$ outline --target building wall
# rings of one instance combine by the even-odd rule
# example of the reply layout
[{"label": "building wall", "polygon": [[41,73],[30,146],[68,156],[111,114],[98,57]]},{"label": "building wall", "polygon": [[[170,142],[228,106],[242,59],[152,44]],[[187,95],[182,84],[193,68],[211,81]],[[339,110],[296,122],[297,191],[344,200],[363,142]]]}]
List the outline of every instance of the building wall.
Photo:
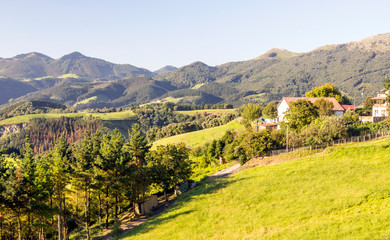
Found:
[{"label": "building wall", "polygon": [[[284,119],[285,114],[289,107],[286,101],[285,102],[284,98],[278,107],[278,122],[282,122]],[[335,116],[341,117],[344,113],[344,111],[339,110],[337,111],[333,111]]]},{"label": "building wall", "polygon": [[389,106],[385,105],[376,106],[374,104],[372,112],[374,118],[375,117],[387,117],[388,115],[387,109],[388,107]]},{"label": "building wall", "polygon": [[279,105],[277,111],[278,109],[278,122],[282,122],[284,118],[284,116],[289,107],[286,101],[283,99],[281,103]]}]

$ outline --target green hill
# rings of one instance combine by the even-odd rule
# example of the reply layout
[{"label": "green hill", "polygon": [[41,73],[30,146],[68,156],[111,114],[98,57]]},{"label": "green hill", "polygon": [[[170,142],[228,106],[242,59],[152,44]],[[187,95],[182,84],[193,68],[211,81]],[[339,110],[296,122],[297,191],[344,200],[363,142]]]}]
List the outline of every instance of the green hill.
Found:
[{"label": "green hill", "polygon": [[[307,153],[307,156],[287,155],[277,159],[285,163],[253,168],[241,171],[229,178],[206,182],[188,193],[184,194],[166,211],[127,233],[122,239],[287,239],[386,239],[390,234],[390,171],[389,152],[390,138],[364,143],[356,143],[330,148],[321,153]],[[287,161],[292,157],[298,158],[293,161]]]},{"label": "green hill", "polygon": [[36,88],[26,83],[22,82],[9,78],[1,78],[0,76],[0,105],[7,104],[11,98],[12,99],[17,98],[25,95],[31,92],[36,91]]},{"label": "green hill", "polygon": [[74,52],[57,59],[53,59],[40,53],[32,52],[33,53],[22,54],[12,58],[0,59],[0,76],[9,77],[19,79],[31,79],[49,76],[53,76],[57,77],[66,74],[74,74],[79,76],[106,79],[116,79],[128,77],[141,76],[150,77],[156,75],[147,69],[140,68],[127,64],[116,64],[100,59],[88,57],[78,52]]},{"label": "green hill", "polygon": [[390,73],[390,33],[375,36],[355,42],[320,47],[312,51],[304,53],[295,53],[280,49],[272,49],[258,57],[247,61],[230,62],[216,66],[210,66],[201,62],[195,62],[177,69],[169,66],[155,72],[125,64],[115,64],[100,59],[88,57],[76,52],[66,55],[59,59],[53,59],[40,53],[28,53],[5,59],[0,58],[0,76],[4,76],[8,79],[0,79],[0,105],[8,103],[10,99],[56,101],[69,107],[88,108],[118,107],[131,104],[142,104],[154,101],[171,101],[188,104],[203,104],[226,103],[238,106],[250,102],[264,103],[287,96],[300,96],[315,87],[331,82],[359,105],[368,96],[375,96],[383,87],[384,80]]},{"label": "green hill", "polygon": [[75,118],[76,117],[86,117],[91,116],[98,119],[105,120],[133,120],[135,116],[135,114],[131,111],[125,111],[121,112],[99,113],[85,113],[81,112],[77,113],[49,113],[35,114],[31,114],[23,115],[5,119],[0,121],[0,126],[3,125],[15,124],[22,123],[26,123],[35,118],[40,118],[57,119],[63,117]]},{"label": "green hill", "polygon": [[279,100],[284,96],[301,96],[314,87],[330,82],[338,87],[357,102],[362,102],[366,96],[374,96],[379,90],[383,88],[384,78],[390,74],[390,67],[388,63],[390,59],[390,34],[381,34],[356,42],[322,47],[306,53],[293,53],[286,50],[272,49],[259,57],[248,61],[232,62],[213,67],[200,63],[191,64],[165,75],[159,76],[159,78],[172,82],[173,85],[190,87],[199,84],[203,84],[198,90],[207,92],[223,98],[225,102],[234,103],[239,103],[242,97],[264,93],[261,97],[256,97],[257,101]]},{"label": "green hill", "polygon": [[229,123],[221,126],[215,127],[193,132],[186,133],[165,138],[159,140],[153,143],[153,149],[160,145],[173,144],[182,142],[189,146],[194,147],[201,146],[207,142],[209,142],[214,139],[222,137],[226,131],[230,130],[235,131],[243,131],[245,127],[236,120],[234,120]]},{"label": "green hill", "polygon": [[[53,85],[48,85],[48,87],[16,99],[13,101],[32,100],[56,101],[69,107],[74,107],[78,109],[112,107],[119,107],[134,104],[146,103],[171,91],[177,89],[170,85],[170,83],[162,81],[157,81],[153,79],[145,77],[132,77],[114,81],[90,81],[84,78],[67,78],[54,81]],[[37,85],[37,81],[32,81],[31,84]]]}]

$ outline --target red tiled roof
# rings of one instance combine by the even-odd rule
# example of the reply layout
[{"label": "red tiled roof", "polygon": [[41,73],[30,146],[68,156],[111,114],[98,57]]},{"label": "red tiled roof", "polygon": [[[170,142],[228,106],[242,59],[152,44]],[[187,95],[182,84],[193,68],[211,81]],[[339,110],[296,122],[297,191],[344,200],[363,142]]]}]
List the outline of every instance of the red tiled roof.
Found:
[{"label": "red tiled roof", "polygon": [[320,99],[322,98],[328,101],[333,103],[333,111],[344,111],[344,109],[337,101],[334,97],[284,97],[281,102],[284,100],[289,104],[290,102],[294,102],[300,100],[304,100],[312,102],[314,104],[315,101]]},{"label": "red tiled roof", "polygon": [[349,110],[347,109],[352,110],[356,110],[356,107],[353,105],[342,105],[342,106],[345,110]]},{"label": "red tiled roof", "polygon": [[264,127],[269,126],[276,126],[279,124],[273,123],[264,123],[259,125],[260,126],[266,126]]}]

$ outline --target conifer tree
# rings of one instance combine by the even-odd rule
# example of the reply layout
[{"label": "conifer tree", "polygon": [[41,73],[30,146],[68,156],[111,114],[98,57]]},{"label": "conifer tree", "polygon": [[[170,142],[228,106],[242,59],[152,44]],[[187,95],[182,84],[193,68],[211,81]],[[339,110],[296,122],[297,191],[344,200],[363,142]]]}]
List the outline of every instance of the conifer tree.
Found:
[{"label": "conifer tree", "polygon": [[146,162],[145,159],[150,147],[147,143],[145,136],[142,133],[138,124],[134,124],[132,127],[132,132],[129,132],[129,143],[126,144],[125,147],[126,152],[130,155],[131,162],[137,166],[137,174],[134,179],[136,181],[133,185],[133,193],[136,202],[137,200],[138,202],[140,194],[144,199],[146,190],[149,180],[147,167],[145,166]]},{"label": "conifer tree", "polygon": [[100,154],[97,162],[97,166],[99,170],[99,174],[102,178],[104,188],[106,194],[105,198],[106,206],[106,221],[105,225],[108,229],[109,205],[109,196],[111,192],[113,193],[115,213],[114,217],[117,219],[118,217],[118,213],[119,197],[121,185],[121,177],[123,176],[124,168],[126,168],[127,163],[127,159],[123,156],[123,147],[124,143],[120,132],[116,129],[112,135],[104,135],[101,143]]},{"label": "conifer tree", "polygon": [[[168,200],[166,192],[169,188],[178,186],[177,184],[189,178],[192,172],[191,167],[188,161],[188,150],[184,144],[175,145],[169,144],[165,146],[158,146],[156,151],[153,151],[151,155],[151,161],[152,169],[156,171],[153,172],[153,179],[154,183],[162,187],[164,191],[165,198],[166,202]],[[176,193],[176,187],[175,189],[175,195]]]},{"label": "conifer tree", "polygon": [[95,159],[93,154],[94,152],[94,145],[89,131],[84,132],[84,133],[80,143],[76,147],[74,153],[75,161],[73,165],[73,175],[75,182],[75,186],[80,190],[84,192],[84,208],[86,236],[86,239],[89,240],[90,238],[89,228],[90,224],[90,194],[93,180],[94,176],[94,163]]},{"label": "conifer tree", "polygon": [[66,228],[64,218],[65,209],[66,209],[64,204],[65,200],[65,190],[67,185],[70,181],[70,176],[69,178],[70,171],[71,155],[71,151],[68,143],[63,135],[55,144],[51,159],[49,161],[50,170],[51,174],[50,178],[54,186],[54,192],[57,203],[57,215],[58,227],[57,225],[58,233],[58,240],[66,239],[66,236],[64,236],[66,233]]}]

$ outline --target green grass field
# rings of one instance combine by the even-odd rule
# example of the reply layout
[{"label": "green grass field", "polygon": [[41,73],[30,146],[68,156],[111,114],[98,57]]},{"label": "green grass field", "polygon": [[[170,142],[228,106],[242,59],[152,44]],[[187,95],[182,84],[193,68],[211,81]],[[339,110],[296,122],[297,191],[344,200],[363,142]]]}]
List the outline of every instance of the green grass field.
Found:
[{"label": "green grass field", "polygon": [[[299,159],[278,164],[248,169],[233,175],[229,178],[207,181],[187,194],[181,195],[177,201],[166,211],[127,233],[122,239],[284,239],[388,239],[390,232],[390,138],[371,142],[350,144],[327,149],[323,152],[310,154]],[[287,161],[289,155],[285,155]]]},{"label": "green grass field", "polygon": [[213,114],[228,113],[232,113],[237,111],[237,109],[205,109],[203,110],[199,110],[181,111],[175,111],[178,113],[185,115],[189,115],[202,114],[206,113],[207,114]]},{"label": "green grass field", "polygon": [[55,113],[37,114],[33,114],[18,116],[6,119],[0,121],[0,125],[4,125],[22,123],[29,122],[31,119],[36,118],[50,118],[71,117],[80,117],[91,116],[102,119],[103,120],[119,120],[130,119],[134,117],[136,115],[131,111],[125,111],[127,112],[122,112],[100,113]]},{"label": "green grass field", "polygon": [[203,145],[207,142],[211,142],[213,139],[222,137],[227,130],[238,131],[244,131],[244,126],[236,121],[238,120],[234,120],[229,123],[218,127],[210,128],[198,131],[181,134],[166,138],[161,139],[153,143],[153,149],[160,145],[172,144],[179,143],[184,143],[188,146],[195,147]]}]

